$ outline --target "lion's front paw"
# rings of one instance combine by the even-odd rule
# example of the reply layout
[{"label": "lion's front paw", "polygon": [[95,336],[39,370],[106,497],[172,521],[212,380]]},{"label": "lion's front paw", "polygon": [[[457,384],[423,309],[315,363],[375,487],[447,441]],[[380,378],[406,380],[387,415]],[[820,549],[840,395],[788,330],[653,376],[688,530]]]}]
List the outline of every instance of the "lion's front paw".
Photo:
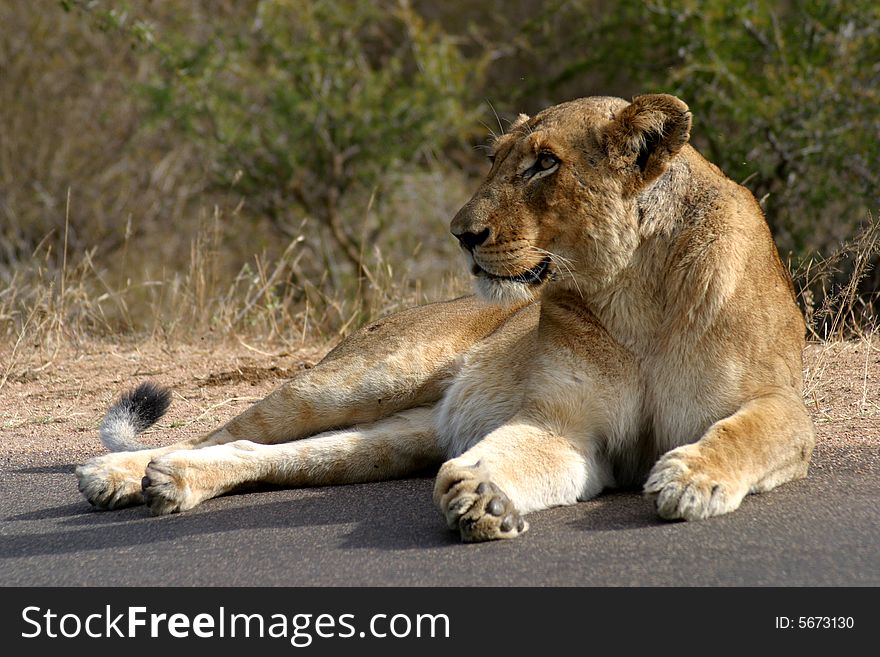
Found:
[{"label": "lion's front paw", "polygon": [[193,474],[187,466],[186,460],[172,453],[155,458],[148,463],[141,484],[142,492],[145,503],[153,515],[164,515],[178,512],[192,508],[208,496],[199,494],[192,484]]},{"label": "lion's front paw", "polygon": [[143,463],[134,456],[118,453],[92,458],[76,468],[75,473],[77,477],[79,490],[91,504],[100,509],[109,510],[142,503],[141,486],[141,479],[143,472]]},{"label": "lion's front paw", "polygon": [[701,454],[699,445],[687,445],[672,450],[663,456],[654,466],[644,487],[645,494],[654,500],[659,515],[665,519],[697,520],[728,513],[738,508],[747,490],[741,490],[731,479],[712,472],[711,466]]},{"label": "lion's front paw", "polygon": [[498,539],[513,538],[525,532],[528,528],[528,524],[521,516],[505,493],[496,485],[487,479],[478,466],[464,467],[447,462],[441,469],[435,485],[435,500],[443,513],[450,529],[458,530],[463,541],[474,542]]}]

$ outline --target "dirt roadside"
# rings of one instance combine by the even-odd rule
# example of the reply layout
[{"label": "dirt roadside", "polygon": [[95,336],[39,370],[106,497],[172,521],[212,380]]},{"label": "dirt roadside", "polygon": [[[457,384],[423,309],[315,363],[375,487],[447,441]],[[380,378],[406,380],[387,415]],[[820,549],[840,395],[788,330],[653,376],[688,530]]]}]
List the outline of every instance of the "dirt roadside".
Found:
[{"label": "dirt roadside", "polygon": [[[103,452],[97,436],[97,427],[108,407],[120,393],[142,381],[151,380],[170,387],[173,392],[171,409],[162,420],[140,437],[144,445],[159,446],[211,430],[265,396],[298,371],[318,362],[328,349],[317,347],[269,352],[242,343],[234,345],[168,345],[152,342],[144,345],[124,346],[96,343],[68,353],[60,352],[42,362],[37,359],[11,373],[0,393],[0,459],[21,461],[54,454],[61,458],[74,460]],[[0,353],[0,363],[9,355]]]}]

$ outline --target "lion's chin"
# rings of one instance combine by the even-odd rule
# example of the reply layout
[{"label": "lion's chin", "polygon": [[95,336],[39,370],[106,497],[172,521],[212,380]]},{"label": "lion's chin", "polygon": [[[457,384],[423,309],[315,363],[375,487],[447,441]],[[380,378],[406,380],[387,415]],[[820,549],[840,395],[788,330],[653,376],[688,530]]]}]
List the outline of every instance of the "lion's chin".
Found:
[{"label": "lion's chin", "polygon": [[543,285],[538,285],[482,276],[476,276],[475,281],[475,290],[478,297],[489,303],[506,306],[517,306],[533,301],[538,298],[539,292]]},{"label": "lion's chin", "polygon": [[519,306],[536,300],[545,284],[552,277],[551,268],[551,261],[549,257],[545,258],[535,266],[518,274],[509,276],[502,276],[490,273],[481,267],[472,255],[469,259],[472,273],[475,277],[475,289],[478,297],[489,303],[506,306]]}]

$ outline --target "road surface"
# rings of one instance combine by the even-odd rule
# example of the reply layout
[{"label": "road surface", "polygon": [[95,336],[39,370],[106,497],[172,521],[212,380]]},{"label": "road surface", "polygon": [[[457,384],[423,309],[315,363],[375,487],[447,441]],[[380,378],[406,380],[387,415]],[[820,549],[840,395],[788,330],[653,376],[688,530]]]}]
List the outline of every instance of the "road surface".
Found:
[{"label": "road surface", "polygon": [[4,457],[0,482],[0,582],[5,585],[116,586],[140,585],[317,586],[354,585],[381,586],[492,585],[559,586],[880,585],[880,453],[874,440],[863,444],[819,445],[809,478],[759,496],[749,496],[739,511],[727,516],[694,523],[670,523],[657,520],[650,503],[635,492],[610,493],[590,502],[529,515],[531,530],[519,539],[476,545],[460,544],[431,503],[432,480],[427,478],[329,488],[265,491],[218,498],[180,515],[152,518],[142,506],[108,513],[93,510],[77,491],[73,459],[56,452]]}]

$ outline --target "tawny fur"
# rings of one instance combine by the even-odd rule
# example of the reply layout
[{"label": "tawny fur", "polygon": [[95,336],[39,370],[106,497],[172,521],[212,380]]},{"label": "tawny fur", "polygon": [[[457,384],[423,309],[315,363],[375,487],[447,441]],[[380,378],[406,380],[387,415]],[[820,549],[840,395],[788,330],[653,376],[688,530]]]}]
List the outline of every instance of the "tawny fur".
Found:
[{"label": "tawny fur", "polygon": [[440,467],[433,496],[448,525],[468,541],[515,537],[528,529],[524,513],[590,498],[610,487],[642,486],[663,518],[694,520],[734,511],[745,496],[806,475],[815,435],[801,397],[804,324],[765,220],[754,198],[688,145],[691,120],[686,104],[671,96],[653,95],[634,99],[586,98],[552,107],[532,118],[522,115],[494,145],[492,171],[452,221],[452,231],[463,243],[479,295],[421,307],[382,319],[344,341],[322,361],[210,435],[161,449],[114,453],[92,459],[76,470],[83,494],[100,509],[145,502],[153,513],[175,513],[242,485],[255,482],[300,486],[360,482],[405,476],[425,467]]}]

